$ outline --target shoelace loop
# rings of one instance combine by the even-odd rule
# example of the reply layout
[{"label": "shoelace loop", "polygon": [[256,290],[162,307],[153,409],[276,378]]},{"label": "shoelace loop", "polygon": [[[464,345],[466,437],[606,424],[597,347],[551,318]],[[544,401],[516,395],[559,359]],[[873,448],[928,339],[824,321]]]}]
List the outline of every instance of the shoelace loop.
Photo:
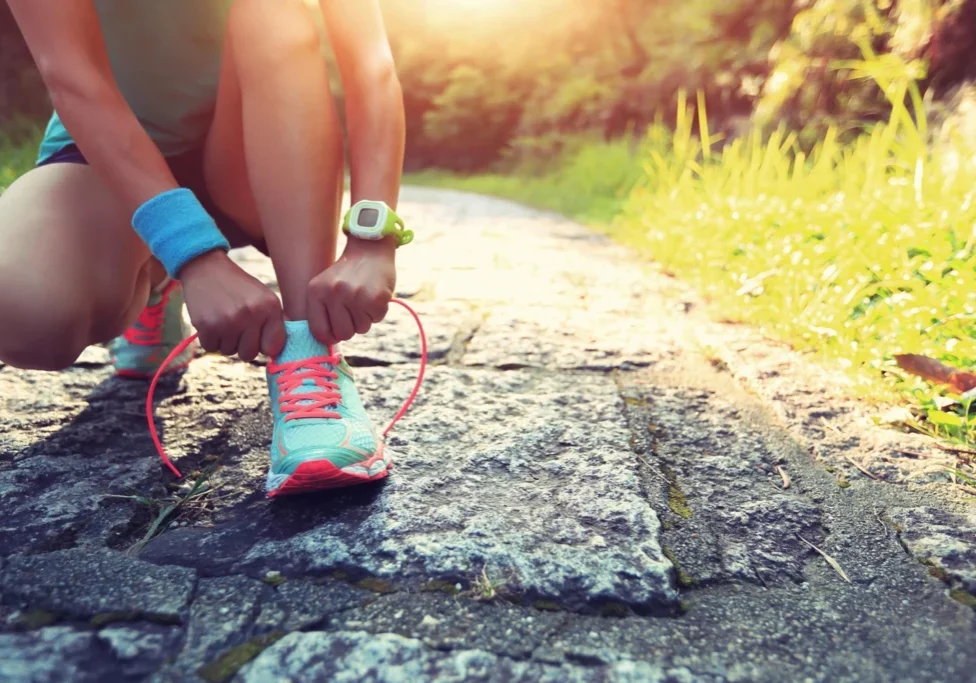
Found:
[{"label": "shoelace loop", "polygon": [[[146,415],[150,433],[158,454],[164,463],[177,478],[183,477],[166,453],[160,440],[153,416],[153,401],[156,388],[167,367],[197,339],[196,333],[183,341],[171,352],[158,369],[150,384],[146,401]],[[407,412],[417,397],[425,375],[428,359],[426,334],[419,316],[405,301],[394,299],[390,301],[399,305],[408,311],[417,324],[421,346],[420,366],[417,379],[410,394],[384,430],[382,435],[386,437],[396,424]],[[297,405],[297,401],[305,401],[316,396],[311,392],[306,394],[298,394],[291,397],[296,401],[295,406],[290,412],[294,414],[301,410],[312,408],[324,410],[325,405]],[[311,377],[306,373],[299,373],[296,367],[293,376],[298,380],[297,387],[307,377]],[[327,372],[320,365],[316,365],[320,371]],[[293,365],[298,365],[306,363],[301,360]],[[321,398],[323,402],[332,400]],[[290,362],[278,365],[291,365]],[[323,362],[317,359],[316,364]]]},{"label": "shoelace loop", "polygon": [[[337,366],[341,359],[330,350],[330,355],[298,361],[281,363],[269,362],[268,371],[272,374],[282,373],[277,378],[279,408],[285,414],[284,421],[305,418],[340,419],[340,414],[327,408],[335,408],[342,399],[337,382],[339,373],[324,366]],[[300,393],[293,393],[297,388],[309,386],[309,383],[317,389]]]}]

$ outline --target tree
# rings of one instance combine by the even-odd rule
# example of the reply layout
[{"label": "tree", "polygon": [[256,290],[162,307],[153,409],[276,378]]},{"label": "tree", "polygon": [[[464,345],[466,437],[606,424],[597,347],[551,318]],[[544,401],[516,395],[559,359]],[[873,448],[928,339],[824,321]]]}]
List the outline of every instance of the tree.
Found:
[{"label": "tree", "polygon": [[25,43],[6,2],[0,4],[0,130],[4,129],[9,130],[13,121],[22,118],[38,121],[49,113],[50,107],[44,88]]}]

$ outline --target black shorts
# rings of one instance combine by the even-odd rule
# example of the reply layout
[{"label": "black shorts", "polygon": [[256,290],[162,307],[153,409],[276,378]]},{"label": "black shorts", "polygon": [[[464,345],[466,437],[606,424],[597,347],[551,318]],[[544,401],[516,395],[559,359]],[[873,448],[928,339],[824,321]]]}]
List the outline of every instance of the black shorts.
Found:
[{"label": "black shorts", "polygon": [[[208,191],[205,183],[203,169],[203,155],[202,148],[165,159],[179,186],[192,190],[204,207],[214,219],[218,226],[233,248],[253,246],[263,253],[268,254],[266,243],[262,240],[253,240],[234,220],[218,209]],[[75,144],[69,144],[37,164],[38,167],[61,163],[88,164],[87,160]]]}]

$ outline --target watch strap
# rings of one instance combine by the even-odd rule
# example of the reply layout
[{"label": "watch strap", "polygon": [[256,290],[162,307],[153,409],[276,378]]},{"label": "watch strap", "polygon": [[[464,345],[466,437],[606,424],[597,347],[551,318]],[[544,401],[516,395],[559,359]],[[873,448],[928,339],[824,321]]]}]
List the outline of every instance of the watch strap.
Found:
[{"label": "watch strap", "polygon": [[403,246],[411,242],[414,237],[413,231],[406,229],[403,220],[390,208],[387,220],[387,225],[383,227],[383,236],[394,235],[396,239],[398,247]]},{"label": "watch strap", "polygon": [[[393,235],[396,239],[397,247],[410,243],[414,237],[414,232],[405,228],[404,222],[396,213],[393,209],[384,203],[386,207],[386,220],[380,234],[385,237]],[[343,220],[342,229],[345,234],[352,234],[351,227],[351,218],[355,205],[346,212]]]}]

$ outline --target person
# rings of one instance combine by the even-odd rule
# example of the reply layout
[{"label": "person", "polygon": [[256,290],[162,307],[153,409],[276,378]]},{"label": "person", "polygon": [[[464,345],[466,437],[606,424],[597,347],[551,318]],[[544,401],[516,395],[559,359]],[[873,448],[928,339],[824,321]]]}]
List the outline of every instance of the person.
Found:
[{"label": "person", "polygon": [[[395,288],[395,252],[413,237],[396,214],[405,142],[403,97],[377,0],[261,0],[7,0],[49,93],[54,110],[33,168],[0,197],[0,360],[18,368],[55,371],[70,366],[88,345],[109,342],[118,375],[150,378],[184,337],[183,302],[204,350],[252,361],[261,353],[268,356],[267,376],[274,424],[267,488],[270,495],[321,490],[385,477],[391,461],[366,414],[338,345],[384,319]],[[332,95],[315,12],[320,11],[343,85],[353,206],[341,226],[348,237],[344,251],[336,258],[344,180],[344,148],[338,109]],[[230,260],[228,249],[248,244],[263,250],[273,262],[281,297]],[[173,370],[189,364],[198,349],[191,347],[173,363]]]}]

